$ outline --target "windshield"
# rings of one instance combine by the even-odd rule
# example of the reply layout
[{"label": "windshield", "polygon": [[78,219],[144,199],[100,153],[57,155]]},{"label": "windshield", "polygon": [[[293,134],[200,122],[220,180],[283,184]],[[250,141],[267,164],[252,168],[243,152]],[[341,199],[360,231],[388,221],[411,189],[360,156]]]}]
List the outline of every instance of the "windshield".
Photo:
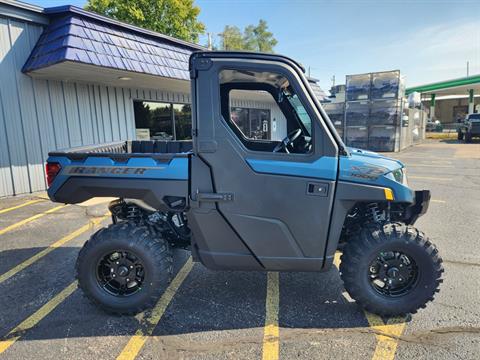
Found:
[{"label": "windshield", "polygon": [[298,117],[301,121],[304,126],[304,127],[307,132],[306,136],[311,136],[311,127],[312,125],[311,120],[309,116],[297,95],[298,94],[288,94],[287,97],[288,100],[295,111]]},{"label": "windshield", "polygon": [[468,115],[468,119],[471,119],[480,120],[480,113],[475,113],[477,114],[472,114]]}]

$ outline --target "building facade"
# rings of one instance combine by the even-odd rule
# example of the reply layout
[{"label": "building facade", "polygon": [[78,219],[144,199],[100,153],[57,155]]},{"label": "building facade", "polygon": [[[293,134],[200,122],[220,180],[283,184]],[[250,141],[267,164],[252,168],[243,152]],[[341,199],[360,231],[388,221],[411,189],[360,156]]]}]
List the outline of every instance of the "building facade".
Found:
[{"label": "building facade", "polygon": [[[189,139],[191,126],[190,87],[188,67],[189,56],[194,51],[205,50],[203,47],[117,21],[71,6],[44,8],[9,0],[0,0],[0,197],[45,190],[44,164],[49,152],[64,148],[145,137],[153,139]],[[253,97],[240,94],[232,100],[231,105],[238,120],[238,125],[245,133],[262,138],[281,139],[285,136],[282,125],[283,115],[276,110],[274,100],[259,93]]]}]

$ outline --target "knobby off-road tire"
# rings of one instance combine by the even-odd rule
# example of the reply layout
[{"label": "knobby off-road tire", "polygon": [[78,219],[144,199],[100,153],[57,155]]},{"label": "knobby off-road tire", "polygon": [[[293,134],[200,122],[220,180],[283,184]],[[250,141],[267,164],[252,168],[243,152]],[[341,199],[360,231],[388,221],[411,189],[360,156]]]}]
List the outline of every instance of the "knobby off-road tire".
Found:
[{"label": "knobby off-road tire", "polygon": [[[79,254],[76,264],[76,275],[79,287],[93,303],[109,313],[128,315],[132,315],[154,306],[172,278],[173,260],[172,253],[166,240],[160,238],[145,226],[130,222],[120,222],[99,230],[86,242]],[[104,276],[105,271],[100,271],[99,269],[105,270],[105,257],[110,264],[110,254],[117,254],[126,255],[118,261],[111,262],[116,269],[110,271],[121,273],[122,260],[126,263],[128,268],[132,268],[130,278],[137,276],[144,280],[137,282],[142,285],[127,290],[133,292],[129,294],[121,294],[115,293],[115,281],[105,281]],[[122,274],[118,274],[114,280],[120,279]],[[123,276],[123,282],[129,276]],[[106,282],[108,286],[103,286]]]},{"label": "knobby off-road tire", "polygon": [[[340,265],[341,276],[347,291],[356,302],[367,311],[383,316],[397,316],[415,312],[421,308],[425,308],[427,303],[433,300],[435,293],[439,291],[439,286],[442,281],[443,268],[441,259],[435,246],[420,232],[415,228],[401,223],[385,224],[365,228],[358,234],[349,239],[345,246]],[[381,293],[376,285],[372,284],[372,269],[372,263],[376,264],[379,257],[393,253],[406,255],[415,266],[417,276],[411,283],[411,287],[406,289],[405,293],[400,292],[394,295]]]},{"label": "knobby off-road tire", "polygon": [[464,136],[463,132],[458,132],[457,135],[457,139],[459,140],[463,140]]}]

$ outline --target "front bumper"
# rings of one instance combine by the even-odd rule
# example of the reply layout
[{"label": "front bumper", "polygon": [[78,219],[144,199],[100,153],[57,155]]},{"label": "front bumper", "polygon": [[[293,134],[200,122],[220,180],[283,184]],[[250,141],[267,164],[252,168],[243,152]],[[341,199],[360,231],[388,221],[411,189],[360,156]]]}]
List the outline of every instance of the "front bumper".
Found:
[{"label": "front bumper", "polygon": [[427,212],[430,202],[431,194],[429,190],[422,190],[418,191],[415,191],[415,198],[414,202],[410,206],[406,208],[405,215],[405,223],[411,225],[415,223],[419,217],[423,215]]}]

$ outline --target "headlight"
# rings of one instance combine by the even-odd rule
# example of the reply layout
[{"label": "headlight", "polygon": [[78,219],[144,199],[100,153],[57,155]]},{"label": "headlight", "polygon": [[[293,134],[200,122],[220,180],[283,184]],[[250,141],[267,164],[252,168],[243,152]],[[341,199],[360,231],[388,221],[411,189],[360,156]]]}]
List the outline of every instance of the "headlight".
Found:
[{"label": "headlight", "polygon": [[407,178],[406,174],[406,170],[405,168],[401,168],[391,172],[392,175],[394,180],[406,186],[408,186]]}]

